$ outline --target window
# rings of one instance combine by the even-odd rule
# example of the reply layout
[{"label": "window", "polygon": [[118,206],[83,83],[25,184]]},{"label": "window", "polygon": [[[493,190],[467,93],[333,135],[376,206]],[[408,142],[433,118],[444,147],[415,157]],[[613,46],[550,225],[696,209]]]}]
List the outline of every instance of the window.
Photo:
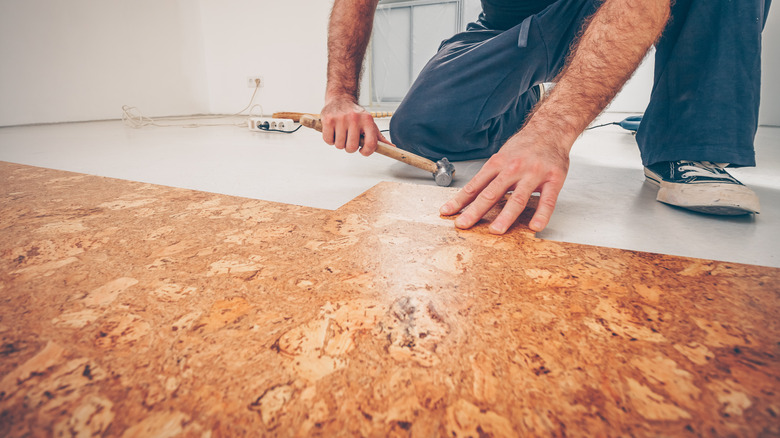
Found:
[{"label": "window", "polygon": [[[441,42],[463,29],[463,0],[413,0],[397,1],[382,1],[377,8],[369,58],[369,72],[370,106],[395,106],[400,102],[423,67],[436,52]],[[472,20],[477,17],[468,17]]]}]

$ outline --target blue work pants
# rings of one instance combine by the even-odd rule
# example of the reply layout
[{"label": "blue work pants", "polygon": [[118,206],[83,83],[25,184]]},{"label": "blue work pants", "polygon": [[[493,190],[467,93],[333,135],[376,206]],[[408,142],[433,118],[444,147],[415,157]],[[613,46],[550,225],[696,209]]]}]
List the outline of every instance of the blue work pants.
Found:
[{"label": "blue work pants", "polygon": [[[392,118],[390,126],[393,142],[402,148],[433,159],[466,160],[491,157],[518,130],[539,98],[535,85],[553,80],[563,68],[567,54],[588,17],[596,11],[598,3],[591,0],[560,0],[506,31],[490,29],[482,20],[469,24],[467,30],[443,42],[438,52],[423,69]],[[686,160],[725,162],[740,166],[755,165],[753,142],[757,126],[760,89],[761,35],[771,0],[676,0],[672,7],[672,17],[656,46],[654,84],[649,105],[636,137],[645,166],[661,161]]]}]

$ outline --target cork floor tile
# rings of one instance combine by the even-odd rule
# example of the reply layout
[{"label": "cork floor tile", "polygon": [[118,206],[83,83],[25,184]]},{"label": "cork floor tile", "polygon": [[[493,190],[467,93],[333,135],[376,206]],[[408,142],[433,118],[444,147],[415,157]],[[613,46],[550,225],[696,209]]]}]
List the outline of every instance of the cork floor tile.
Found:
[{"label": "cork floor tile", "polygon": [[455,230],[450,219],[438,217],[437,208],[453,192],[449,189],[383,182],[335,212],[4,163],[0,167],[0,436],[228,436],[251,435],[474,436],[775,435],[780,434],[780,269],[538,240],[527,228],[528,210],[507,236],[488,235],[485,222],[468,231]]}]

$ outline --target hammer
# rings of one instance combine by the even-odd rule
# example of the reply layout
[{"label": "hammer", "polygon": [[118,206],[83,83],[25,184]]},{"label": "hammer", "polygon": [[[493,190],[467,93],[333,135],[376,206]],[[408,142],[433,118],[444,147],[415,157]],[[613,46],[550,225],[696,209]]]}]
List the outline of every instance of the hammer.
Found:
[{"label": "hammer", "polygon": [[[452,181],[452,177],[455,171],[454,166],[449,162],[447,158],[443,158],[435,162],[420,156],[382,142],[378,141],[376,152],[380,154],[432,173],[434,179],[437,185],[442,186],[449,186]],[[320,119],[307,114],[300,117],[300,124],[316,130],[322,132],[322,124]]]}]

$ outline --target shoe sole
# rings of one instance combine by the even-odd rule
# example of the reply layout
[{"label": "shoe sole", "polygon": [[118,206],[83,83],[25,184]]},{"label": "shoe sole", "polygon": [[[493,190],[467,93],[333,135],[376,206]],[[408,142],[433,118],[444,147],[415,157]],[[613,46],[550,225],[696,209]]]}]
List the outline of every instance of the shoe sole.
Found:
[{"label": "shoe sole", "polygon": [[760,206],[758,198],[752,190],[745,186],[741,185],[722,183],[696,184],[681,184],[664,181],[659,175],[646,168],[644,173],[648,181],[659,188],[656,200],[660,202],[707,214],[732,216],[737,215],[756,214],[760,213]]}]

